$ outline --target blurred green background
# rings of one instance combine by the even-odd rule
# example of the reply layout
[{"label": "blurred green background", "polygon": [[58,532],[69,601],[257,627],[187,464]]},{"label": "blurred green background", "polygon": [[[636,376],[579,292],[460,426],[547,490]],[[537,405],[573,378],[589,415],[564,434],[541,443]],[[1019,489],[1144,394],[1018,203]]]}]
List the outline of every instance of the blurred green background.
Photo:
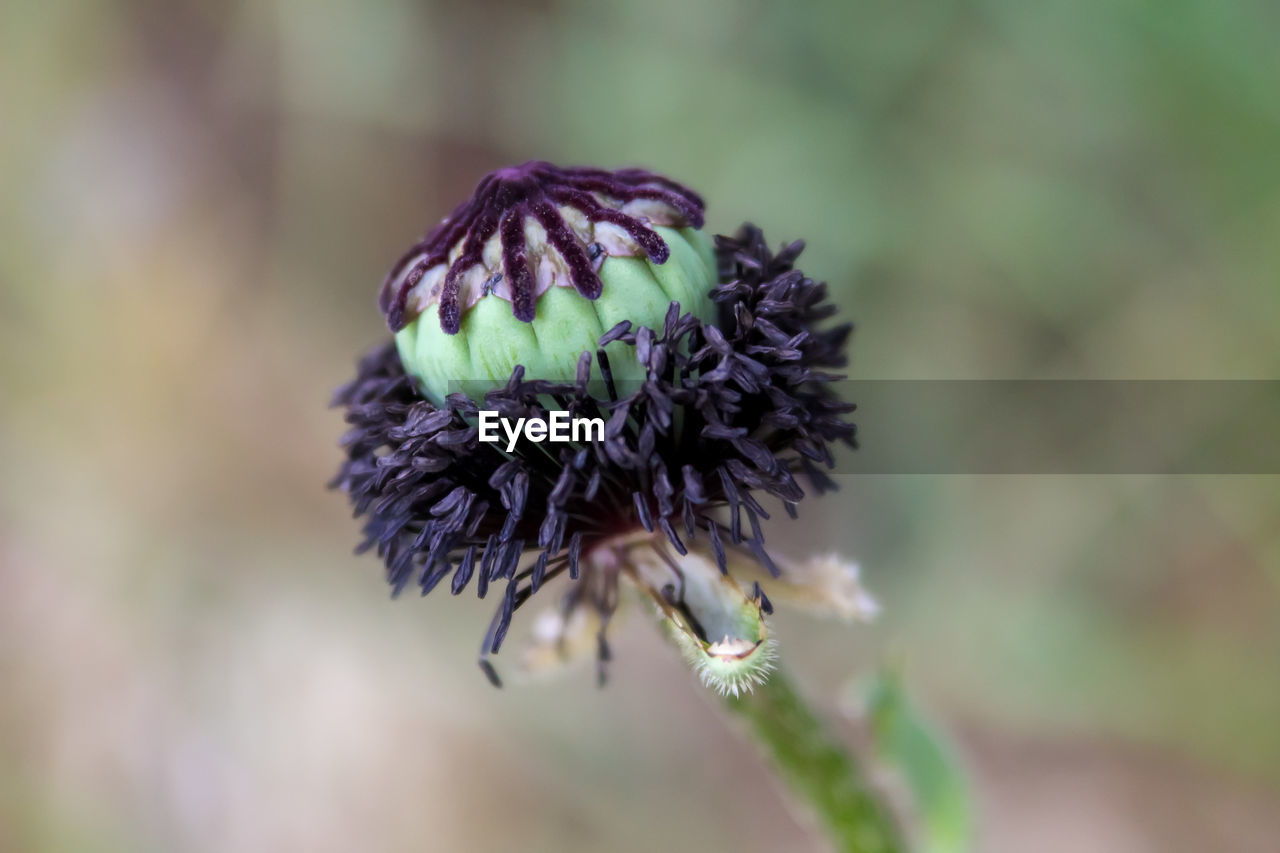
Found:
[{"label": "blurred green background", "polygon": [[[546,685],[492,691],[473,661],[492,603],[444,594],[389,603],[377,559],[349,555],[358,533],[342,497],[322,488],[339,459],[340,415],[323,408],[359,353],[386,335],[373,298],[389,262],[494,167],[537,157],[568,164],[647,165],[697,187],[709,200],[709,226],[723,232],[750,218],[775,241],[806,237],[805,271],[829,282],[857,324],[853,373],[860,378],[1280,378],[1280,5],[1202,0],[702,2],[196,3],[14,1],[0,7],[0,598],[0,849],[18,851],[821,850],[710,699],[637,611],[619,633],[611,686],[596,691],[589,670]],[[839,495],[803,507],[801,522],[774,527],[770,540],[799,554],[818,544],[858,558],[886,613],[872,628],[778,617],[784,657],[833,715],[848,681],[888,655],[905,662],[910,689],[954,737],[974,781],[983,851],[1275,851],[1280,826],[1280,477],[865,476],[847,475]]]}]

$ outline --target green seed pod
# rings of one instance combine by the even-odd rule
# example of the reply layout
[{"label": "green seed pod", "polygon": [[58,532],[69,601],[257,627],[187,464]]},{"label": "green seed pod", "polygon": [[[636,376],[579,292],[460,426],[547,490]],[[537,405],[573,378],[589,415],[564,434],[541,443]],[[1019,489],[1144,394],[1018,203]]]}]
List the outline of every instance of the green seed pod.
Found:
[{"label": "green seed pod", "polygon": [[[572,381],[581,352],[595,350],[601,335],[620,322],[660,329],[671,301],[679,302],[682,311],[707,322],[714,309],[708,294],[716,282],[714,257],[710,239],[704,232],[689,227],[678,229],[658,226],[653,229],[667,245],[671,255],[661,264],[644,257],[611,256],[604,259],[598,273],[602,286],[601,296],[590,301],[568,286],[550,286],[537,298],[535,318],[527,324],[513,315],[510,302],[494,291],[483,295],[462,316],[459,332],[449,335],[441,326],[438,304],[432,305],[396,334],[396,344],[406,372],[418,379],[424,395],[438,404],[449,392],[460,391],[478,400],[488,390],[505,382],[517,364],[525,366],[525,377],[557,381]],[[613,377],[619,387],[644,378],[631,345],[616,340],[606,347]]]},{"label": "green seed pod", "polygon": [[[476,398],[507,381],[515,365],[523,365],[526,379],[565,381],[575,378],[580,353],[597,349],[599,337],[621,322],[661,329],[671,301],[704,322],[713,319],[710,292],[718,281],[712,241],[702,232],[702,201],[696,194],[662,177],[639,170],[562,169],[537,161],[491,173],[478,185],[475,195],[402,257],[385,280],[380,299],[406,372],[418,380],[422,394],[437,403],[456,390]],[[612,378],[620,382],[643,378],[643,371],[621,341],[609,345]]]}]

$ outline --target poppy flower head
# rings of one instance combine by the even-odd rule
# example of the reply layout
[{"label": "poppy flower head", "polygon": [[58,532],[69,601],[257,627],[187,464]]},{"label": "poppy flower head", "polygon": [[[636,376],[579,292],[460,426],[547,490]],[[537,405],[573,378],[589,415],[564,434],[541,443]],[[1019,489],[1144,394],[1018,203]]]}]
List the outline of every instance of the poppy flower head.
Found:
[{"label": "poppy flower head", "polygon": [[[625,590],[638,590],[653,603],[705,680],[728,692],[746,689],[766,676],[775,650],[766,619],[773,607],[765,589],[848,615],[869,615],[873,609],[852,568],[837,561],[791,564],[765,548],[766,502],[794,516],[804,495],[832,489],[833,445],[854,443],[853,408],[832,391],[851,326],[829,323],[835,312],[824,286],[794,267],[802,242],[770,251],[760,229],[747,225],[733,237],[717,237],[714,257],[688,268],[711,270],[709,283],[693,282],[695,311],[678,299],[665,300],[658,318],[643,299],[641,316],[618,320],[573,354],[572,370],[545,375],[525,368],[540,361],[532,351],[481,393],[428,389],[398,337],[362,360],[355,379],[335,394],[351,428],[342,441],[347,457],[332,484],[346,491],[365,528],[360,550],[373,550],[382,558],[394,596],[413,586],[425,595],[445,582],[455,596],[472,587],[481,598],[500,587],[500,600],[481,647],[481,668],[498,683],[489,656],[500,650],[517,611],[549,582],[563,576],[566,589],[535,631],[534,653],[556,659],[571,648],[595,650],[601,676],[610,657],[609,628]],[[407,319],[413,289],[423,283],[404,270],[437,271],[439,323],[445,333],[464,304],[461,276],[485,259],[483,244],[498,237],[503,276],[512,278],[511,315],[526,323],[519,265],[530,258],[503,226],[513,210],[539,223],[578,297],[597,299],[615,283],[573,252],[576,231],[561,232],[548,206],[574,207],[598,230],[605,224],[645,259],[611,254],[609,263],[672,263],[676,248],[655,223],[696,227],[702,220],[702,200],[673,182],[641,171],[560,170],[540,162],[492,174],[389,278],[381,302],[393,328]],[[481,440],[478,416],[483,409],[515,422],[559,411],[605,422],[600,439],[505,446]],[[611,197],[619,205],[605,208],[587,198]]]}]

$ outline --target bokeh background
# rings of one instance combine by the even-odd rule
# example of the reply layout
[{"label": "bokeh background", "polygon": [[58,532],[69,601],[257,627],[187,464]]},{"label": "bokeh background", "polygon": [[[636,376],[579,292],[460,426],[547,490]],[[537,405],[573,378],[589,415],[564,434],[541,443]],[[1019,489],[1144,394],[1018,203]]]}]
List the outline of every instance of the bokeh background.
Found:
[{"label": "bokeh background", "polygon": [[[596,690],[589,669],[550,684],[493,691],[473,663],[491,603],[440,595],[389,602],[376,559],[350,555],[357,533],[342,496],[325,491],[343,424],[325,405],[360,353],[386,334],[373,298],[387,264],[493,167],[526,159],[657,168],[703,191],[717,231],[754,219],[776,241],[806,237],[805,270],[831,281],[843,310],[857,321],[853,373],[860,378],[1277,378],[1280,374],[1280,6],[1265,0],[966,0],[785,3],[667,0],[643,2],[50,2],[15,0],[0,7],[0,839],[3,851],[822,850],[782,799],[757,757],[638,612],[622,627],[610,687]],[[778,617],[785,657],[816,701],[836,717],[850,681],[888,657],[903,662],[912,694],[954,738],[979,804],[983,851],[1275,851],[1280,841],[1280,478],[1239,476],[849,476],[842,490],[769,535],[791,551],[832,547],[858,559],[886,611],[872,628]]]}]

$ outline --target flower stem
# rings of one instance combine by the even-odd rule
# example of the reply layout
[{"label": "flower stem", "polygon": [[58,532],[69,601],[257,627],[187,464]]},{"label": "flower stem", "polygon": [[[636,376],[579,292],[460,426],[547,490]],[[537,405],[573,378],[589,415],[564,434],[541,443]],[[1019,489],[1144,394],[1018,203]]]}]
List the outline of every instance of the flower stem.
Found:
[{"label": "flower stem", "polygon": [[827,730],[822,720],[810,709],[783,672],[775,670],[764,685],[755,688],[754,692],[726,699],[727,706],[732,713],[746,721],[752,735],[795,798],[804,803],[814,812],[838,850],[854,853],[901,853],[906,850],[890,812],[880,801],[845,748]]}]

